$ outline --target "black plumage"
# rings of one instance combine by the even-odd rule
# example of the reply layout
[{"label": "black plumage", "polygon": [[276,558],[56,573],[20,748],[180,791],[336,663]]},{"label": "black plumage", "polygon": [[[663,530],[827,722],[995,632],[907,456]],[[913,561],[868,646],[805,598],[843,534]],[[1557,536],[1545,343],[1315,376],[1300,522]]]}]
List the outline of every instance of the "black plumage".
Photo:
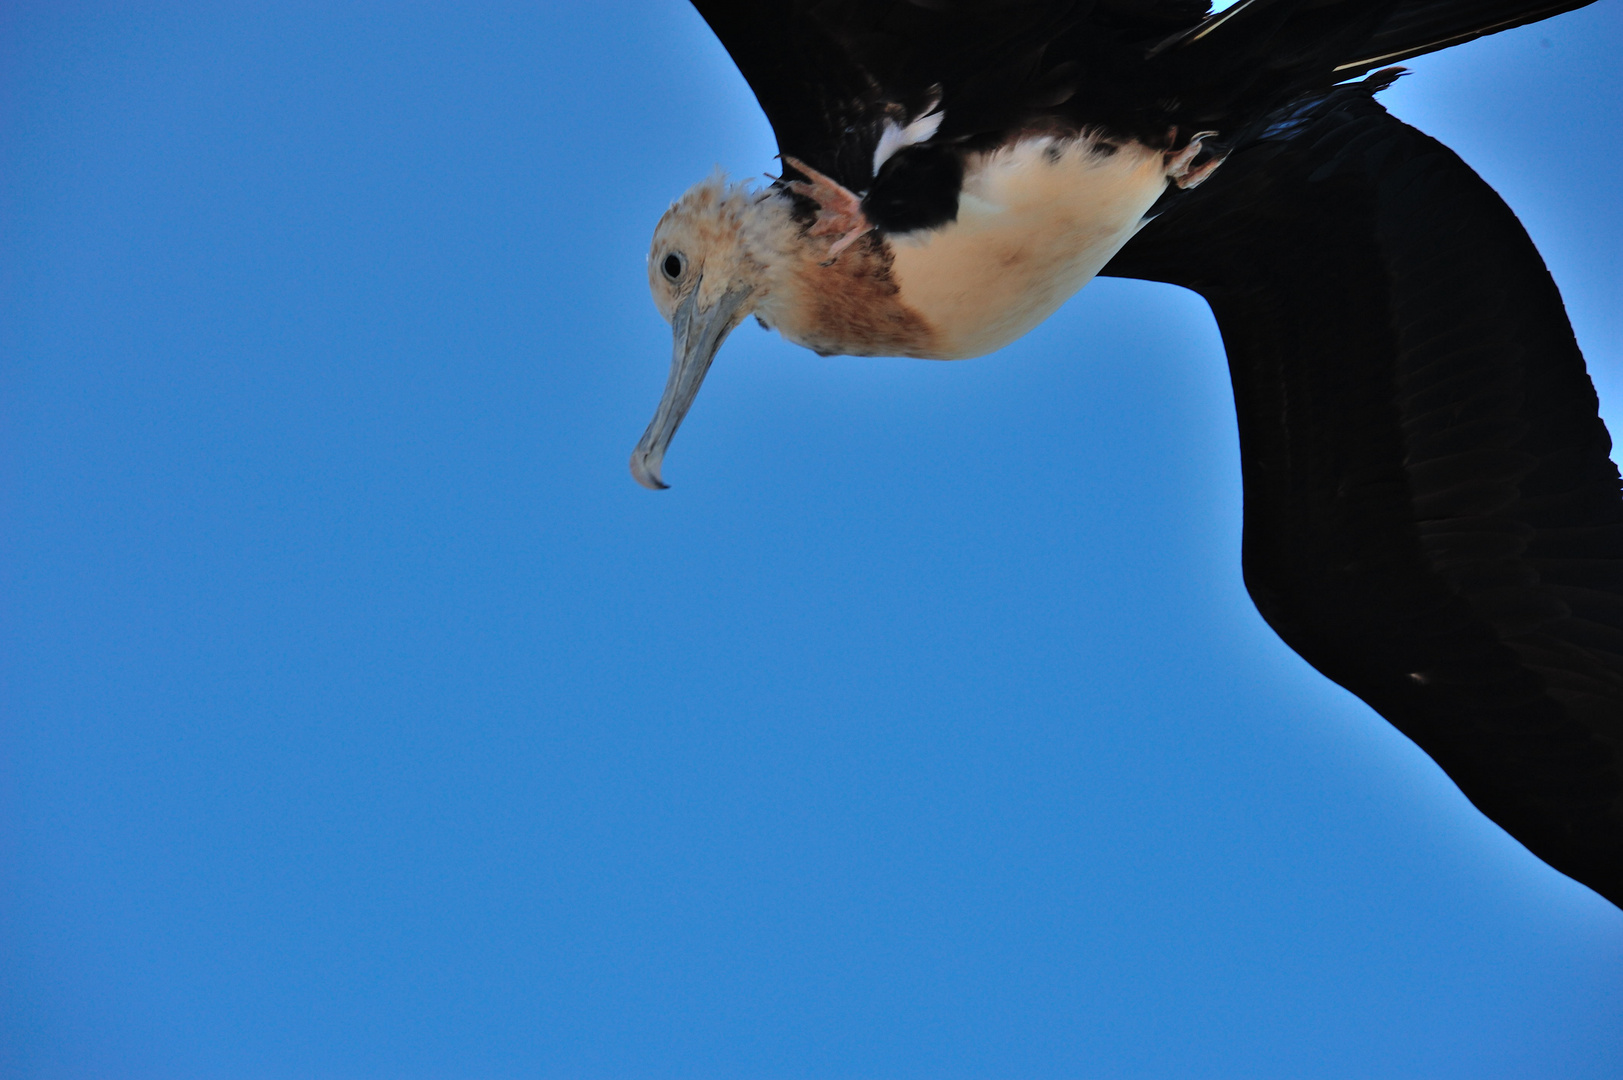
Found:
[{"label": "black plumage", "polygon": [[[946,117],[931,146],[965,153],[995,145],[1024,130],[1084,131],[1176,150],[1201,131],[1233,132],[1294,99],[1405,58],[1583,6],[1593,0],[1245,0],[1208,19],[1206,0],[979,0],[694,0],[756,93],[782,151],[862,194],[874,186],[873,154],[885,124],[939,107]],[[947,206],[940,169],[920,169],[915,202]],[[951,219],[943,216],[919,226],[916,213],[904,216],[907,229]],[[893,182],[890,203],[905,193]]]},{"label": "black plumage", "polygon": [[1437,761],[1477,806],[1544,860],[1623,906],[1623,499],[1596,397],[1554,283],[1512,211],[1447,148],[1387,115],[1362,84],[1299,105],[1257,126],[1205,186],[1183,194],[1124,249],[1104,272],[1186,285],[1211,303],[1228,351],[1239,423],[1245,490],[1244,564],[1247,587],[1270,626],[1316,668],[1367,701]]},{"label": "black plumage", "polygon": [[[697,5],[742,69],[772,123],[782,150],[864,196],[863,209],[882,232],[928,228],[953,219],[964,156],[1028,133],[1088,133],[1176,152],[1202,131],[1224,163],[1202,187],[1169,193],[1105,272],[1188,286],[1212,304],[1229,354],[1238,411],[1245,487],[1244,574],[1259,611],[1293,649],[1398,726],[1442,766],[1474,803],[1541,858],[1623,906],[1623,498],[1593,389],[1555,286],[1514,214],[1449,150],[1387,115],[1372,96],[1391,76],[1334,87],[1381,65],[1584,5],[1585,0],[1244,0],[1216,17],[1186,0],[1097,0],[1091,3],[813,0],[771,5],[703,0]],[[934,136],[874,169],[874,150],[887,123],[901,125],[936,107],[946,114]]]},{"label": "black plumage", "polygon": [[861,202],[868,220],[883,232],[904,232],[933,227],[956,219],[965,166],[960,155],[950,146],[925,144],[904,149],[884,163]]}]

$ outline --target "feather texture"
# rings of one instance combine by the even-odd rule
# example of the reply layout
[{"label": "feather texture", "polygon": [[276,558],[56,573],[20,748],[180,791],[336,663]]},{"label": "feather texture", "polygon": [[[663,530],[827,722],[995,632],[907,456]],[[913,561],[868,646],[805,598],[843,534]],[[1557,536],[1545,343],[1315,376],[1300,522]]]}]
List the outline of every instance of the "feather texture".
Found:
[{"label": "feather texture", "polygon": [[1182,196],[1136,237],[1104,272],[1184,284],[1210,301],[1228,349],[1239,419],[1245,487],[1244,561],[1247,585],[1266,620],[1309,663],[1368,702],[1436,760],[1476,805],[1545,861],[1623,906],[1623,497],[1593,389],[1554,283],[1513,213],[1465,164],[1443,146],[1388,116],[1360,85],[1339,90],[1260,126],[1204,188]]}]

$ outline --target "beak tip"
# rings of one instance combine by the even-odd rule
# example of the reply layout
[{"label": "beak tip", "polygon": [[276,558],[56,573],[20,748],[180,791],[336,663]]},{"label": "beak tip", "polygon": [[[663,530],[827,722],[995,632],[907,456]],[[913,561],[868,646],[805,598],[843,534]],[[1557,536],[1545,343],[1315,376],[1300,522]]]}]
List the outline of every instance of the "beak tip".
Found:
[{"label": "beak tip", "polygon": [[670,486],[662,481],[660,473],[661,462],[657,460],[650,462],[648,454],[639,448],[630,458],[630,471],[637,483],[648,490],[665,490]]}]

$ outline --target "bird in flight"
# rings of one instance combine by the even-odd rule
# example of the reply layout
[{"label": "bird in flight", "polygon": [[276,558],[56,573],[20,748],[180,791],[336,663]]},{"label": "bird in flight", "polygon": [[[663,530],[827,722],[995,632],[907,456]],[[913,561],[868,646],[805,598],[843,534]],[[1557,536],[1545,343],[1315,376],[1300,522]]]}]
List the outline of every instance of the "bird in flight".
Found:
[{"label": "bird in flight", "polygon": [[647,263],[651,293],[673,332],[673,365],[655,415],[630,459],[638,483],[660,489],[663,457],[725,337],[749,315],[817,353],[957,359],[987,354],[1026,334],[1097,274],[1162,281],[1192,289],[1210,303],[1227,349],[1238,415],[1244,489],[1243,563],[1247,588],[1269,626],[1319,671],[1360,697],[1429,753],[1479,809],[1546,862],[1623,907],[1623,497],[1595,394],[1554,282],[1510,208],[1450,150],[1387,114],[1375,99],[1408,58],[1582,7],[1591,0],[1242,0],[1214,13],[1203,0],[694,0],[756,93],[778,140],[783,174],[759,189],[714,175],[689,189],[658,222]]}]

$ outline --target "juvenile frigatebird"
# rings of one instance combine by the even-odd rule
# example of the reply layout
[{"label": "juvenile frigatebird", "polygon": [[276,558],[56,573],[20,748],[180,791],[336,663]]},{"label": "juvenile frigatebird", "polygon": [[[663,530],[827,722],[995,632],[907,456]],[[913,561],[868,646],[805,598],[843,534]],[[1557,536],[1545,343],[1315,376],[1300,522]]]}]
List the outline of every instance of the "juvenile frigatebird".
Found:
[{"label": "juvenile frigatebird", "polygon": [[1623,497],[1595,394],[1554,283],[1514,214],[1459,157],[1386,113],[1374,100],[1407,58],[1583,6],[1590,0],[1244,0],[1212,15],[1203,0],[778,0],[694,0],[754,90],[778,138],[784,175],[759,191],[715,176],[693,187],[659,221],[647,265],[654,301],[674,330],[674,356],[665,394],[630,463],[638,482],[659,488],[662,457],[725,336],[749,314],[816,352],[954,359],[986,354],[1022,336],[1098,273],[1182,284],[1211,304],[1228,352],[1239,422],[1245,500],[1243,559],[1246,585],[1263,618],[1311,665],[1370,704],[1432,756],[1476,806],[1546,862],[1623,907]]}]

